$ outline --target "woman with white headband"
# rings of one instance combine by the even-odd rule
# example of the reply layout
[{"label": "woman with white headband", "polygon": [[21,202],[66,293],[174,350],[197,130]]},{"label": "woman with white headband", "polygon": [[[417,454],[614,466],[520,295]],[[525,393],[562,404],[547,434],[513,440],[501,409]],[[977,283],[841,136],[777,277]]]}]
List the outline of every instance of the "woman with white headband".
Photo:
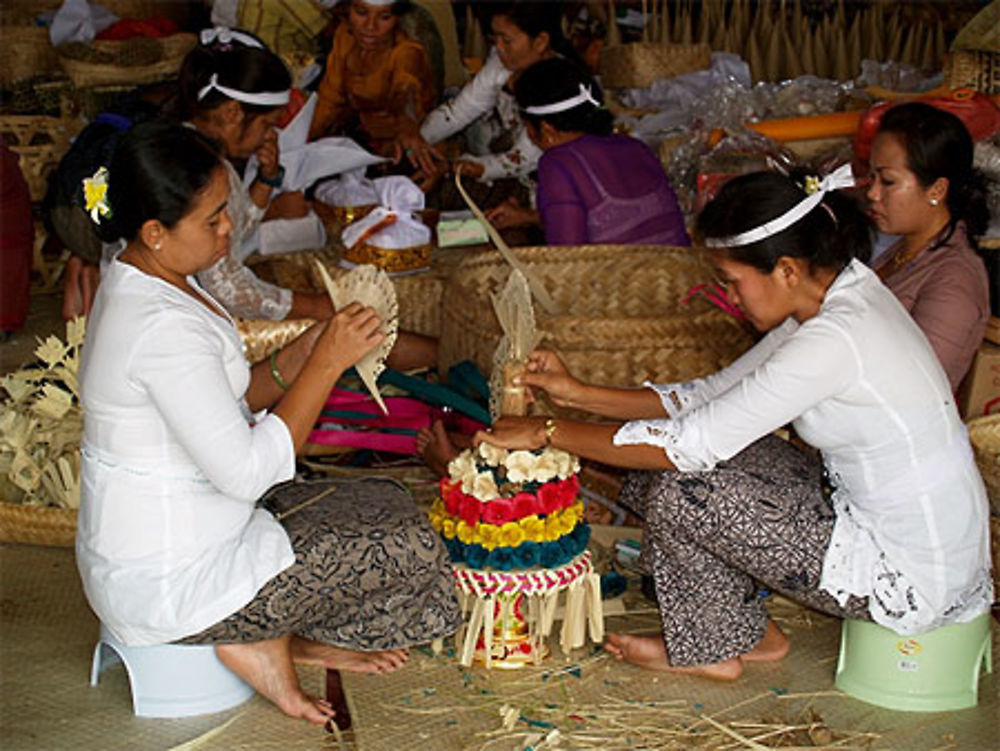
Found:
[{"label": "woman with white headband", "polygon": [[[203,31],[200,43],[184,59],[179,78],[183,118],[203,134],[221,143],[231,187],[227,210],[233,223],[232,252],[216,265],[198,274],[200,283],[235,316],[254,319],[281,320],[287,318],[328,318],[333,312],[327,295],[294,292],[262,281],[242,261],[248,253],[245,243],[264,218],[282,178],[276,130],[290,99],[291,78],[283,62],[250,33],[220,27]],[[257,156],[259,166],[256,180],[247,189],[233,162],[244,163],[252,154]],[[308,212],[304,201],[284,200],[282,209],[270,218],[296,218]]]},{"label": "woman with white headband", "polygon": [[690,245],[677,198],[656,155],[640,140],[612,133],[613,115],[603,106],[601,90],[582,69],[561,57],[538,62],[520,74],[515,84],[515,93],[529,137],[544,152],[538,163],[537,203],[547,245],[610,244],[647,244]]},{"label": "woman with white headband", "polygon": [[[551,445],[609,465],[658,471],[632,474],[621,496],[645,517],[643,559],[653,577],[663,630],[657,637],[611,634],[604,648],[618,658],[648,668],[733,681],[749,663],[782,659],[790,642],[769,617],[757,586],[764,586],[830,615],[872,620],[902,634],[914,634],[988,613],[992,600],[985,491],[943,369],[915,322],[863,261],[870,252],[870,228],[859,206],[835,189],[854,185],[849,168],[799,183],[776,173],[756,173],[729,180],[696,221],[726,293],[764,337],[737,361],[716,374],[692,382],[619,389],[584,384],[570,375],[555,353],[534,352],[522,383],[545,390],[554,403],[624,422],[598,423],[561,419],[503,418],[475,439],[519,450]],[[772,435],[789,422],[812,452]]]}]

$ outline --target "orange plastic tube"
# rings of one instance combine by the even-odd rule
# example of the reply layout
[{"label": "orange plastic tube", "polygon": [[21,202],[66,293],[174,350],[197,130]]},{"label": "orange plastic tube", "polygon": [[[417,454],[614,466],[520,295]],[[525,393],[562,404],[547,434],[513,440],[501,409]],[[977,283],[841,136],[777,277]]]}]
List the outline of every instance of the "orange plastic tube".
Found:
[{"label": "orange plastic tube", "polygon": [[[803,117],[766,120],[754,123],[747,123],[748,128],[777,141],[789,141],[848,136],[853,136],[857,129],[861,118],[866,110],[850,110],[841,112]],[[721,129],[716,129],[709,140],[710,146],[716,143],[725,135]]]}]

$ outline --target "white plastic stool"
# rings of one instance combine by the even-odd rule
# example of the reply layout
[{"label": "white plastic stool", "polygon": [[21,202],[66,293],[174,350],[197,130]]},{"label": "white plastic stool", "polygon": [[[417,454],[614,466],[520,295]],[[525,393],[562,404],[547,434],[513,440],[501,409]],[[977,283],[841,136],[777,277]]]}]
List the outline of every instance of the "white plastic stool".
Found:
[{"label": "white plastic stool", "polygon": [[108,666],[120,661],[124,664],[130,682],[135,715],[146,717],[183,717],[218,712],[240,705],[254,694],[254,690],[219,661],[212,645],[178,645],[172,644],[138,647],[126,646],[116,639],[102,623],[99,640],[94,650],[90,681],[91,686],[97,686],[101,674]]}]

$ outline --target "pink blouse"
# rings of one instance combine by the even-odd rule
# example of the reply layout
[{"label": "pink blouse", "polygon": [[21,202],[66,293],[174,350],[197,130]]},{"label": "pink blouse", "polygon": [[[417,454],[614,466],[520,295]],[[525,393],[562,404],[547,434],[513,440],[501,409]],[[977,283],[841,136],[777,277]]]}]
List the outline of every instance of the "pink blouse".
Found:
[{"label": "pink blouse", "polygon": [[[941,247],[921,251],[913,260],[884,277],[883,281],[914,319],[927,338],[946,372],[952,389],[956,390],[967,372],[980,345],[990,316],[988,277],[985,264],[969,244],[964,223],[959,223],[949,241]],[[886,268],[897,254],[904,251],[901,239],[873,262],[873,267],[878,273]]]}]

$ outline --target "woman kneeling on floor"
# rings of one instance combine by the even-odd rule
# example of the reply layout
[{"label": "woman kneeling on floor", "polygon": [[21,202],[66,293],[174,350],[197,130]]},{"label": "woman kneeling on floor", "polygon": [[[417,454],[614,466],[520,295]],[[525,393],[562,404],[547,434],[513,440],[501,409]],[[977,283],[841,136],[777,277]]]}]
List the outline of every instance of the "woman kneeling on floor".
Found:
[{"label": "woman kneeling on floor", "polygon": [[[87,186],[88,207],[105,239],[126,238],[128,245],[110,265],[90,317],[80,376],[85,417],[82,456],[82,501],[75,549],[87,599],[103,623],[125,644],[213,643],[222,662],[285,712],[321,725],[334,715],[329,703],[304,695],[293,667],[296,661],[367,673],[394,671],[408,661],[407,648],[452,633],[461,621],[446,553],[423,514],[395,482],[379,479],[278,485],[294,478],[295,460],[336,378],[381,340],[380,323],[372,309],[350,304],[285,348],[281,372],[271,373],[268,362],[249,368],[231,318],[193,277],[229,252],[228,177],[217,147],[194,129],[159,123],[137,125],[117,146],[109,170]],[[256,503],[272,487],[264,509]]]},{"label": "woman kneeling on floor", "polygon": [[[970,620],[989,610],[992,600],[985,491],[945,373],[924,336],[896,298],[861,261],[869,252],[869,228],[859,208],[832,188],[854,184],[851,175],[838,172],[822,181],[807,179],[805,189],[780,174],[758,173],[730,180],[699,217],[698,226],[729,296],[765,338],[720,373],[687,383],[623,389],[594,386],[575,380],[552,352],[535,352],[522,382],[545,391],[556,404],[628,422],[612,424],[538,418],[503,418],[475,439],[510,448],[533,448],[548,444],[610,465],[662,471],[635,473],[622,493],[645,518],[644,558],[654,578],[663,636],[611,635],[604,648],[619,658],[649,668],[735,680],[748,662],[778,660],[788,651],[788,640],[768,617],[757,583],[830,615],[872,620],[905,635]],[[802,450],[771,433],[789,423],[819,454]]]}]

